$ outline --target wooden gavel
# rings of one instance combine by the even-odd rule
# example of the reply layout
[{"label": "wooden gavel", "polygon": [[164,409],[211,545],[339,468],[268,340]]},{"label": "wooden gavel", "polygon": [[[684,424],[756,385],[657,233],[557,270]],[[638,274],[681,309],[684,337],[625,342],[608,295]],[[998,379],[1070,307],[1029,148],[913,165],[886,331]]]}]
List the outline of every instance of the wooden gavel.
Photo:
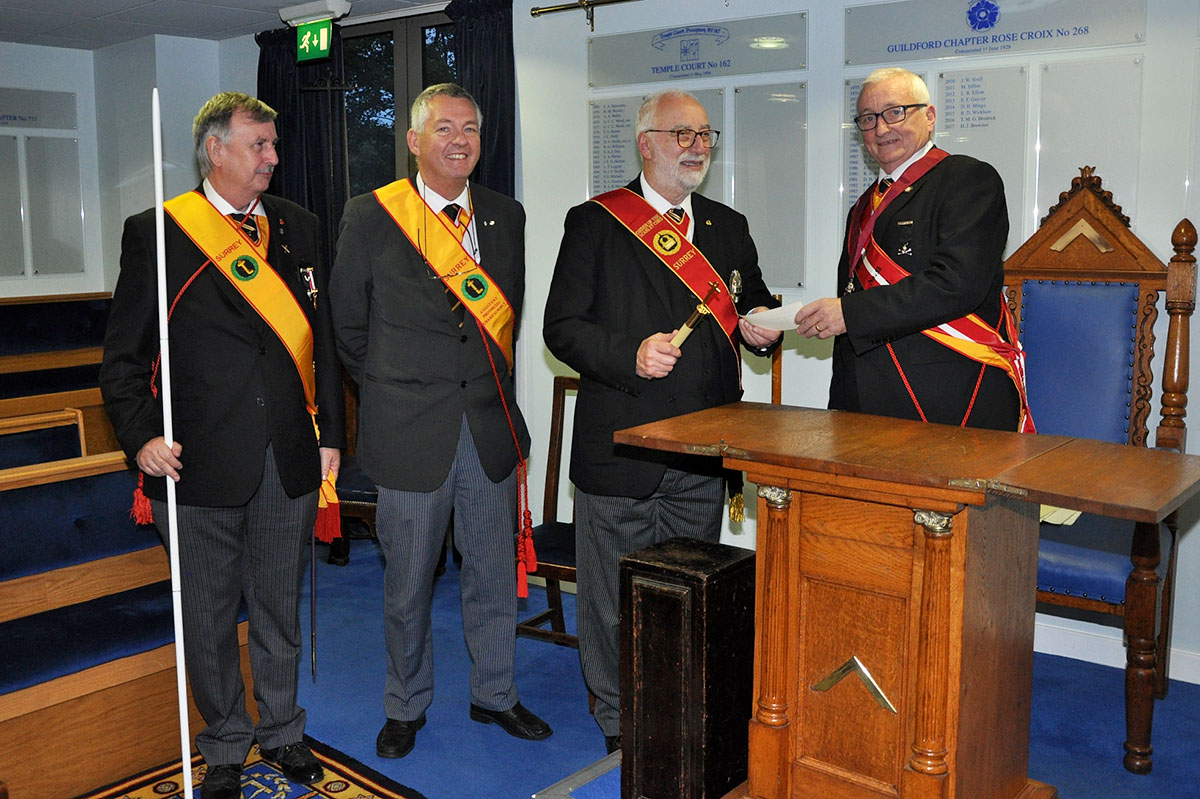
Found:
[{"label": "wooden gavel", "polygon": [[669,343],[676,347],[680,347],[703,317],[711,313],[708,307],[708,303],[714,295],[719,292],[719,285],[714,281],[709,283],[709,290],[702,301],[692,313]]}]

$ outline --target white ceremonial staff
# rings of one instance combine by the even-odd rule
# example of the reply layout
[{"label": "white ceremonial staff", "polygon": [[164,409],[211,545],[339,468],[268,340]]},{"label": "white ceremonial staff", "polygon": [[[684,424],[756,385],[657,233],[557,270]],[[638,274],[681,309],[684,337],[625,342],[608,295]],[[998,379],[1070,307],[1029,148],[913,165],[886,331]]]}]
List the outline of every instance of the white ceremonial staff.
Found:
[{"label": "white ceremonial staff", "polygon": [[[161,359],[161,388],[163,416],[163,435],[168,448],[173,446],[173,424],[171,406],[171,389],[166,278],[163,172],[162,163],[161,118],[158,88],[153,88],[152,109],[156,242],[156,259],[159,336]],[[177,508],[175,482],[169,478],[165,479],[168,517],[168,551],[170,564],[181,744],[181,766],[184,788],[182,796],[191,798],[193,794],[189,714],[184,644],[178,537]]]}]

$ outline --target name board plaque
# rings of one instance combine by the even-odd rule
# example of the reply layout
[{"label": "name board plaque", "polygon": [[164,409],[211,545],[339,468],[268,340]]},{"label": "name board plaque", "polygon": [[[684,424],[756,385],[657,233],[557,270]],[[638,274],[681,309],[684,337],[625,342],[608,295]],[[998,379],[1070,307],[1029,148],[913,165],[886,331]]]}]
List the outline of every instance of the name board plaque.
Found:
[{"label": "name board plaque", "polygon": [[0,127],[16,127],[61,130],[73,130],[77,128],[76,115],[76,94],[69,92],[17,89],[0,87]]},{"label": "name board plaque", "polygon": [[990,69],[947,71],[939,74],[939,90],[934,100],[937,115],[933,140],[935,144],[948,152],[969,155],[991,164],[1000,174],[1004,183],[1009,221],[1009,233],[1005,253],[1006,257],[1024,242],[1023,228],[1025,184],[1028,70],[1022,66]]},{"label": "name board plaque", "polygon": [[623,34],[593,37],[588,40],[589,84],[594,88],[694,78],[708,78],[806,69],[807,56],[807,14],[803,12],[680,26]]},{"label": "name board plaque", "polygon": [[883,64],[955,57],[1056,50],[1144,43],[1146,24],[1146,0],[1126,0],[1122,2],[1096,2],[1092,0],[1042,0],[1034,4],[1025,0],[972,0],[951,4],[941,0],[904,0],[888,3],[845,8],[845,61],[846,65]]},{"label": "name board plaque", "polygon": [[[589,104],[591,136],[589,182],[589,197],[624,186],[639,174],[641,168],[636,143],[636,114],[645,97],[637,96],[592,99]],[[719,201],[724,201],[725,141],[723,137],[710,152],[710,165],[707,176],[697,191]],[[724,92],[718,89],[692,91],[706,111],[710,126],[716,130],[722,130],[724,117]]]}]

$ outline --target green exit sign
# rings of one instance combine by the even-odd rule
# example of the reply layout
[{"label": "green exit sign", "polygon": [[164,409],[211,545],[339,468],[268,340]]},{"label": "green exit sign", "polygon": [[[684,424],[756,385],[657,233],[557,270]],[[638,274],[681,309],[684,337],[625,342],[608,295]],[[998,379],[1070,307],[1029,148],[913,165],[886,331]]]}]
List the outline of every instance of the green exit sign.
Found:
[{"label": "green exit sign", "polygon": [[332,34],[332,19],[325,19],[308,23],[304,23],[297,26],[297,61],[301,62],[325,58],[329,56]]}]

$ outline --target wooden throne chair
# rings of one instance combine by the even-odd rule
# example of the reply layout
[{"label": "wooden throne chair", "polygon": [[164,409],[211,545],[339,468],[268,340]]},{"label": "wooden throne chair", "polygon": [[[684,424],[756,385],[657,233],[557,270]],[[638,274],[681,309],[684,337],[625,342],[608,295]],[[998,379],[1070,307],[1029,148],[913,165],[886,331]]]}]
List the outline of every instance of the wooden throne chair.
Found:
[{"label": "wooden throne chair", "polygon": [[[1084,167],[1041,222],[1039,230],[1005,262],[1006,288],[1026,354],[1029,401],[1038,432],[1099,439],[1135,446],[1147,446],[1154,384],[1152,365],[1159,297],[1165,294],[1167,338],[1163,353],[1160,418],[1153,445],[1183,453],[1189,366],[1189,320],[1195,306],[1195,228],[1187,218],[1178,223],[1171,240],[1175,255],[1165,265],[1130,231],[1129,222],[1091,167]],[[1161,525],[1139,524],[1085,514],[1071,524],[1041,523],[1037,598],[1040,603],[1121,617],[1126,644],[1124,766],[1133,773],[1149,773],[1152,763],[1151,731],[1154,700],[1167,694],[1177,523],[1174,513]]]}]

